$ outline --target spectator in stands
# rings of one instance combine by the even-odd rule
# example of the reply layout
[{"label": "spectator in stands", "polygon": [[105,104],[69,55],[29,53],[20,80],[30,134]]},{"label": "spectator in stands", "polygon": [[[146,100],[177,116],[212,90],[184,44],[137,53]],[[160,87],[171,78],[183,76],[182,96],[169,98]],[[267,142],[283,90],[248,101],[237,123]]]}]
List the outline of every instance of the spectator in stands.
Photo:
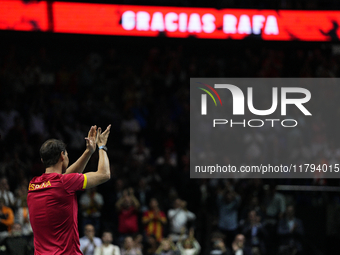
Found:
[{"label": "spectator in stands", "polygon": [[174,209],[170,209],[168,212],[168,217],[170,225],[170,231],[171,237],[174,242],[178,241],[182,231],[183,231],[183,228],[186,229],[186,224],[190,221],[192,221],[196,219],[196,215],[188,210],[187,209],[187,202],[178,198],[174,201]]},{"label": "spectator in stands", "polygon": [[28,183],[27,179],[24,179],[20,185],[18,187],[15,192],[16,196],[15,198],[16,202],[16,207],[15,205],[16,210],[14,212],[15,218],[15,222],[20,223],[22,230],[23,235],[26,236],[33,234],[33,231],[30,223],[28,210],[27,203],[27,196],[28,188],[27,190]]},{"label": "spectator in stands", "polygon": [[132,188],[127,188],[129,189],[124,190],[123,195],[116,203],[116,207],[119,213],[118,220],[119,220],[118,224],[118,231],[121,236],[120,238],[123,238],[128,235],[133,235],[137,233],[138,233],[139,228],[138,227],[138,210],[140,206],[139,202],[138,201],[134,195],[134,192]]},{"label": "spectator in stands", "polygon": [[15,198],[13,194],[10,190],[10,187],[9,187],[7,178],[3,177],[0,181],[0,198],[3,198],[4,200],[4,205],[8,207],[14,208],[15,206]]},{"label": "spectator in stands", "polygon": [[251,248],[258,247],[262,255],[266,255],[266,250],[265,241],[267,237],[267,234],[265,229],[261,223],[260,216],[258,215],[256,210],[253,210],[248,213],[248,218],[241,227],[241,233],[245,236],[246,240],[246,246],[251,247]]},{"label": "spectator in stands", "polygon": [[[104,195],[104,199],[105,203],[104,204],[103,213],[108,214],[107,217],[112,218],[112,213],[113,211],[115,215],[116,203],[123,195],[124,187],[125,183],[124,183],[123,179],[119,178],[115,180],[112,177],[109,182],[105,183],[101,190],[102,194]],[[109,215],[108,213],[109,210]]]},{"label": "spectator in stands", "polygon": [[144,165],[142,164],[146,163],[150,156],[150,152],[149,148],[146,147],[143,141],[140,140],[132,149],[131,152],[132,159],[139,165]]},{"label": "spectator in stands", "polygon": [[245,155],[247,159],[247,160],[251,160],[253,162],[257,162],[257,161],[263,154],[265,138],[262,133],[258,132],[260,131],[255,131],[255,129],[250,129],[250,132],[246,133],[243,138],[243,141],[246,147],[245,151]]},{"label": "spectator in stands", "polygon": [[218,227],[220,231],[226,235],[226,240],[227,240],[226,244],[229,246],[234,238],[238,227],[238,209],[240,205],[241,201],[241,197],[235,192],[231,184],[227,184],[225,188],[217,196],[217,205],[219,214]]},{"label": "spectator in stands", "polygon": [[194,237],[194,232],[192,228],[191,228],[189,232],[189,237],[185,239],[185,235],[181,235],[181,236],[177,243],[177,246],[179,250],[181,255],[195,255],[199,254],[201,249],[200,245]]},{"label": "spectator in stands", "polygon": [[30,127],[29,129],[30,133],[38,136],[44,137],[48,134],[43,113],[43,109],[39,108],[39,106],[35,105],[34,104],[31,108],[30,119]]},{"label": "spectator in stands", "polygon": [[121,255],[142,255],[142,251],[134,246],[134,242],[131,236],[126,236],[128,237],[125,237],[123,248],[121,250]]},{"label": "spectator in stands", "polygon": [[99,192],[98,194],[96,187],[94,187],[94,188],[86,190],[86,191],[81,197],[79,203],[82,212],[83,220],[83,226],[87,225],[88,224],[92,224],[95,228],[95,232],[98,233],[100,229],[100,224],[101,210],[103,206],[104,202],[103,197]]},{"label": "spectator in stands", "polygon": [[162,183],[167,190],[175,181],[174,175],[177,164],[177,156],[174,149],[173,151],[169,148],[165,148],[165,150],[164,155],[163,155],[156,159],[157,168],[160,176],[163,181]]},{"label": "spectator in stands", "polygon": [[138,121],[134,118],[132,112],[129,112],[123,120],[121,125],[121,129],[123,133],[122,142],[123,145],[127,148],[131,148],[137,144],[137,134],[138,134],[140,130],[140,126]]},{"label": "spectator in stands", "polygon": [[22,229],[20,223],[14,223],[8,237],[6,238],[4,242],[6,247],[6,254],[11,255],[26,255],[33,251],[33,247],[31,247],[29,242],[28,241],[23,235]]},{"label": "spectator in stands", "polygon": [[276,191],[276,186],[273,182],[269,185],[265,186],[266,193],[263,201],[265,216],[264,224],[268,233],[268,253],[274,253],[277,247],[277,226],[278,220],[282,218],[286,208],[284,196]]},{"label": "spectator in stands", "polygon": [[146,164],[145,167],[145,180],[150,187],[152,191],[159,190],[160,190],[163,184],[163,181],[160,176],[155,166],[150,164]]},{"label": "spectator in stands", "polygon": [[14,214],[11,208],[6,206],[5,207],[5,202],[4,198],[0,198],[0,241],[2,241],[6,236],[7,238],[8,234],[11,230],[11,228],[14,222]]},{"label": "spectator in stands", "polygon": [[146,255],[154,255],[157,249],[158,249],[159,243],[154,235],[150,235],[146,237],[146,244],[144,248],[143,254]]},{"label": "spectator in stands", "polygon": [[25,201],[23,201],[22,206],[18,207],[16,211],[15,212],[15,219],[21,226],[23,235],[28,236],[34,233],[33,232],[30,222],[29,218],[29,214],[27,204],[27,200]]},{"label": "spectator in stands", "polygon": [[209,254],[210,255],[231,255],[231,252],[229,248],[227,247],[226,246],[224,240],[225,236],[220,232],[215,232],[212,234],[211,243],[211,248]]},{"label": "spectator in stands", "polygon": [[259,198],[258,196],[251,196],[249,199],[249,201],[245,206],[242,211],[241,215],[241,219],[243,220],[248,218],[250,210],[251,211],[256,211],[256,213],[261,219],[261,221],[264,217],[262,216],[264,215],[260,205]]},{"label": "spectator in stands", "polygon": [[143,236],[142,234],[138,234],[134,237],[133,242],[134,240],[134,247],[139,249],[142,250],[143,250]]},{"label": "spectator in stands", "polygon": [[28,185],[28,181],[29,180],[25,179],[21,182],[23,183],[20,183],[15,191],[15,208],[18,208],[23,206],[27,200],[27,195],[28,191],[27,187]]},{"label": "spectator in stands", "polygon": [[2,105],[2,109],[0,112],[0,116],[1,130],[4,132],[1,134],[3,138],[5,138],[8,132],[15,124],[15,118],[19,116],[19,112],[13,107],[13,102],[11,102],[10,98],[6,98],[6,99],[3,106]]},{"label": "spectator in stands", "polygon": [[33,234],[33,231],[30,223],[28,210],[27,203],[27,196],[28,188],[27,190],[28,183],[27,179],[24,179],[24,180],[18,187],[15,192],[16,196],[15,198],[16,202],[16,207],[15,205],[16,210],[14,212],[15,218],[15,222],[20,223],[22,230],[23,235],[26,236]]},{"label": "spectator in stands", "polygon": [[6,138],[8,142],[6,145],[6,147],[10,150],[18,149],[21,146],[27,142],[27,133],[24,127],[22,117],[18,115],[19,116],[16,116],[14,120],[14,124],[10,130],[9,130]]},{"label": "spectator in stands", "polygon": [[303,225],[301,220],[295,217],[295,209],[293,205],[289,205],[287,208],[285,215],[279,222],[278,227],[279,243],[281,247],[280,249],[283,249],[283,247],[290,247],[300,253],[303,251],[303,242],[304,232]]},{"label": "spectator in stands", "polygon": [[267,220],[271,220],[272,224],[276,224],[277,220],[278,219],[282,217],[286,209],[285,199],[284,196],[276,191],[276,185],[273,183],[269,184],[271,185],[266,186],[266,193],[264,199],[265,215]]},{"label": "spectator in stands", "polygon": [[136,191],[136,197],[140,203],[141,208],[140,209],[142,213],[143,213],[148,210],[148,206],[147,201],[149,201],[152,193],[150,188],[148,184],[147,183],[145,178],[141,178],[138,183],[138,187]]},{"label": "spectator in stands", "polygon": [[179,251],[175,245],[171,240],[172,239],[167,238],[163,238],[158,248],[155,253],[155,254],[160,255],[179,255]]},{"label": "spectator in stands", "polygon": [[113,239],[112,234],[112,233],[108,231],[104,231],[102,235],[102,244],[101,246],[97,246],[95,249],[94,255],[120,255],[120,248],[117,246],[112,244]]},{"label": "spectator in stands", "polygon": [[64,129],[65,129],[71,140],[70,141],[68,145],[69,149],[69,150],[73,150],[80,153],[83,147],[83,135],[84,133],[81,126],[79,122],[75,122],[75,124],[71,127],[66,125]]},{"label": "spectator in stands", "polygon": [[117,179],[115,184],[114,187],[114,198],[116,203],[121,197],[123,197],[124,190],[124,186],[125,184],[123,180],[124,179]]},{"label": "spectator in stands", "polygon": [[163,230],[164,226],[167,222],[166,216],[164,212],[160,210],[158,202],[156,198],[152,198],[150,201],[149,206],[150,204],[150,210],[144,212],[143,216],[142,221],[145,226],[146,235],[148,236],[153,235],[155,236],[157,241],[160,242],[163,237]]},{"label": "spectator in stands", "polygon": [[95,229],[93,225],[89,224],[85,226],[84,231],[85,235],[79,239],[80,243],[80,249],[83,253],[85,255],[94,255],[94,250],[95,252],[96,247],[100,247],[102,244],[101,238],[95,237]]},{"label": "spectator in stands", "polygon": [[241,254],[244,255],[252,255],[252,253],[250,247],[247,247],[245,243],[245,236],[241,234],[237,234],[235,237],[234,241],[232,243],[232,254],[237,255]]},{"label": "spectator in stands", "polygon": [[257,247],[253,247],[251,250],[252,255],[262,255],[259,248]]}]

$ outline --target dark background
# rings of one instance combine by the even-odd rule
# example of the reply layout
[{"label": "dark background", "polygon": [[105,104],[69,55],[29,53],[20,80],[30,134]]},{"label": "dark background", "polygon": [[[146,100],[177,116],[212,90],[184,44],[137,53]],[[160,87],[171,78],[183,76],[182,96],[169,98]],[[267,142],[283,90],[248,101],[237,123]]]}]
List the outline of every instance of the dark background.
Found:
[{"label": "dark background", "polygon": [[[85,137],[90,126],[95,124],[102,127],[113,124],[108,147],[113,176],[111,181],[97,188],[105,200],[101,222],[118,236],[113,197],[117,180],[123,180],[124,187],[133,187],[137,190],[139,179],[144,178],[165,212],[172,207],[173,196],[168,195],[175,190],[176,196],[188,201],[188,208],[196,214],[196,237],[202,246],[202,254],[209,254],[210,235],[216,227],[218,215],[215,201],[217,193],[225,186],[226,180],[197,180],[189,178],[189,77],[340,77],[340,55],[333,54],[333,46],[340,46],[337,42],[268,42],[253,40],[246,41],[152,38],[102,36],[0,31],[0,114],[15,111],[19,121],[10,127],[11,133],[3,133],[6,128],[5,118],[1,119],[0,163],[1,175],[7,177],[12,191],[27,183],[33,176],[40,175],[44,170],[38,154],[41,144],[47,139],[52,137],[64,140],[67,144],[71,163],[80,155],[86,146],[78,148],[69,146],[75,138],[70,130],[77,130]],[[300,160],[308,160],[316,162],[339,162],[340,143],[338,134],[340,113],[339,96],[326,88],[320,88],[317,92],[319,97],[314,108],[320,109],[318,120],[300,130],[292,144],[276,133],[279,143],[274,145],[270,139],[256,146],[277,149],[289,158],[295,150]],[[306,241],[305,254],[326,254],[338,247],[339,233],[339,223],[334,221],[340,214],[334,214],[334,220],[330,215],[340,206],[339,192],[301,191],[278,191],[286,196],[287,203],[296,205],[296,215],[303,221]],[[285,1],[281,1],[203,1],[171,1],[171,5],[228,8],[261,8],[338,9],[340,4],[336,1]],[[325,180],[300,179],[292,181],[281,179],[277,180],[260,180],[261,187],[266,184],[292,184],[326,186],[339,186],[339,179]],[[120,126],[129,116],[137,120],[142,129],[136,134],[138,142],[134,145],[126,145],[122,140],[125,135]],[[247,205],[253,186],[253,180],[229,180],[243,199],[238,218],[242,218],[241,212]],[[106,3],[170,5],[170,1],[100,1]],[[96,170],[97,158],[94,154],[86,170],[91,171]],[[201,185],[208,186],[208,198],[202,202]],[[41,74],[53,75],[52,82],[41,82]],[[166,163],[157,163],[159,159],[168,157],[175,160],[176,164]],[[307,156],[298,150],[302,147],[310,148]],[[335,230],[331,232],[326,229],[331,224]],[[132,149],[139,146],[138,156]],[[270,149],[261,153],[271,153]],[[151,153],[147,157],[146,149]]]}]

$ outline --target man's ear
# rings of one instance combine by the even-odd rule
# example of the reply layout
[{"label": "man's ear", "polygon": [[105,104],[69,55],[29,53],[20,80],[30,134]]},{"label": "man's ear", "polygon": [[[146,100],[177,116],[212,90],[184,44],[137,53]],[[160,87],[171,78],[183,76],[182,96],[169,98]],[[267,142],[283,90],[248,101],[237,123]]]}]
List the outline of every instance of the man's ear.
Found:
[{"label": "man's ear", "polygon": [[43,159],[41,157],[41,161],[43,164]]},{"label": "man's ear", "polygon": [[64,161],[65,157],[65,154],[62,150],[60,157],[61,157],[61,161]]}]

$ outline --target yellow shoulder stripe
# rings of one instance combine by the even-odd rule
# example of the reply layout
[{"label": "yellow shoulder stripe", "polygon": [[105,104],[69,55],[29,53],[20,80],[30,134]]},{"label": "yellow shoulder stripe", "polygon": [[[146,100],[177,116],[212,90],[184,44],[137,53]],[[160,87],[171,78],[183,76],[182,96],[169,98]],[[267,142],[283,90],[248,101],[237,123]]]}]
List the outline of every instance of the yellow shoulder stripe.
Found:
[{"label": "yellow shoulder stripe", "polygon": [[87,185],[87,178],[86,174],[83,174],[84,178],[83,187],[82,189],[86,189]]}]

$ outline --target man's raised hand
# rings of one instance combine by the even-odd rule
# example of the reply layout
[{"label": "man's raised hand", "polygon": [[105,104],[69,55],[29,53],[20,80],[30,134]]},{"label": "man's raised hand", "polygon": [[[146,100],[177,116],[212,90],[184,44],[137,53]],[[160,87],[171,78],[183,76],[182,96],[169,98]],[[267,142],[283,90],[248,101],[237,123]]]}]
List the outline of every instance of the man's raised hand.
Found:
[{"label": "man's raised hand", "polygon": [[86,148],[93,154],[96,149],[96,147],[98,135],[97,127],[95,124],[93,127],[92,125],[88,133],[88,137],[84,138],[86,139]]},{"label": "man's raised hand", "polygon": [[111,123],[102,134],[102,131],[100,127],[99,127],[97,131],[97,143],[98,147],[103,146],[105,146],[107,142],[109,136],[111,125]]}]

